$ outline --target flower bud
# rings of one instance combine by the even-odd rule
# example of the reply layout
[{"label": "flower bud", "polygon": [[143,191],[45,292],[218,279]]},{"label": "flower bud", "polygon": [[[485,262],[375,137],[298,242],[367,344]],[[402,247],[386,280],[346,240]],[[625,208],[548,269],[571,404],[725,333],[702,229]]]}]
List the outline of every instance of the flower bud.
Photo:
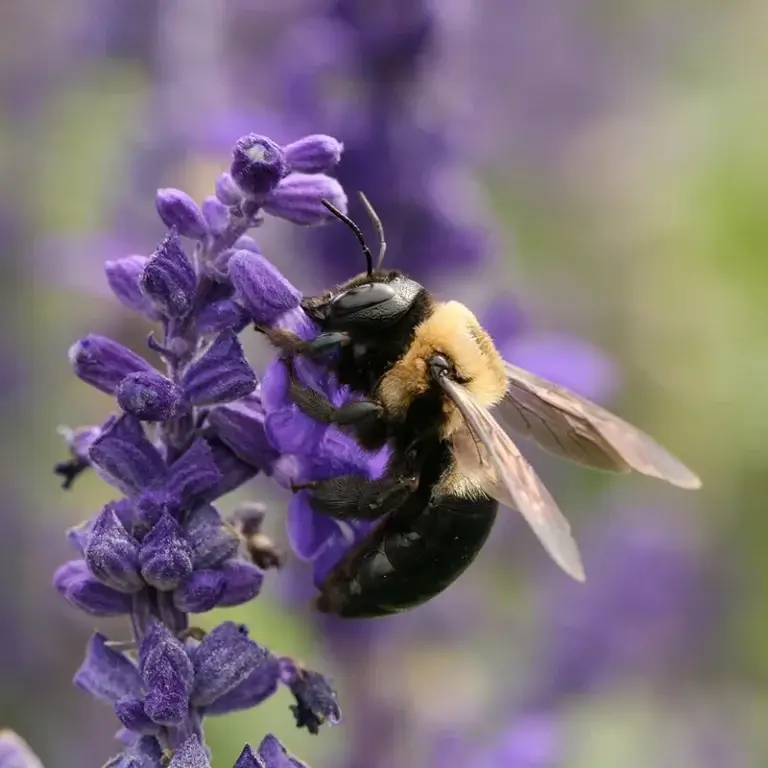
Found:
[{"label": "flower bud", "polygon": [[177,230],[172,230],[161,243],[144,268],[140,282],[142,292],[169,318],[183,318],[188,314],[192,307],[197,281],[194,268],[180,245]]},{"label": "flower bud", "polygon": [[84,553],[85,561],[93,575],[109,586],[122,592],[131,593],[137,592],[145,586],[139,572],[139,563],[138,559],[139,547],[138,543],[126,530],[111,507],[107,505],[97,518]]},{"label": "flower bud", "polygon": [[182,388],[155,371],[147,371],[128,375],[121,381],[116,390],[117,402],[123,410],[141,420],[150,422],[167,421],[189,408],[189,402]]},{"label": "flower bud", "polygon": [[256,323],[270,325],[283,313],[300,305],[301,293],[267,260],[258,254],[247,251],[240,251],[231,257],[228,264],[228,274],[237,294]]},{"label": "flower bud", "polygon": [[269,138],[253,134],[239,138],[235,146],[231,168],[231,175],[238,187],[251,198],[260,202],[272,191],[287,172],[287,165],[283,149]]},{"label": "flower bud", "polygon": [[156,197],[156,209],[163,223],[170,229],[175,228],[181,236],[199,240],[205,237],[207,228],[203,214],[196,202],[186,193],[180,190],[172,188],[165,188],[157,190]]},{"label": "flower bud", "polygon": [[69,350],[68,357],[76,375],[82,380],[107,394],[114,394],[116,386],[128,375],[140,371],[151,371],[152,367],[146,360],[117,342],[97,334],[88,334],[73,345]]},{"label": "flower bud", "polygon": [[127,308],[140,313],[151,320],[158,320],[162,317],[152,302],[142,292],[140,285],[140,278],[149,259],[145,256],[134,255],[105,262],[104,268],[108,284],[116,298]]},{"label": "flower bud", "polygon": [[169,514],[163,514],[158,522],[143,541],[139,554],[142,575],[149,584],[163,591],[172,591],[192,572],[192,554],[177,522]]},{"label": "flower bud", "polygon": [[285,150],[286,160],[291,171],[306,173],[329,173],[339,162],[343,148],[343,144],[331,136],[320,134],[314,134],[303,138],[286,146]]},{"label": "flower bud", "polygon": [[216,181],[215,192],[217,199],[223,204],[227,206],[234,206],[242,200],[242,193],[232,177],[229,173],[222,173]]},{"label": "flower bud", "polygon": [[347,212],[347,197],[338,181],[331,177],[321,174],[290,173],[268,196],[264,204],[264,211],[270,214],[300,225],[312,225],[322,223],[332,216],[320,200],[326,199],[343,213]]}]

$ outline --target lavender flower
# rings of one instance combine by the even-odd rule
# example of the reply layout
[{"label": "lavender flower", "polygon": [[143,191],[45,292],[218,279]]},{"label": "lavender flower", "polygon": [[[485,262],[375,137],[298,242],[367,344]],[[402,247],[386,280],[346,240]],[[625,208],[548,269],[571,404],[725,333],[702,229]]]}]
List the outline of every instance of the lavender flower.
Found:
[{"label": "lavender flower", "polygon": [[[308,225],[326,219],[318,198],[328,196],[343,209],[347,199],[336,181],[323,174],[338,161],[341,146],[328,137],[309,137],[285,148],[252,133],[236,143],[230,175],[223,175],[201,208],[181,190],[160,189],[156,202],[158,214],[170,230],[150,258],[131,256],[106,265],[110,288],[124,305],[162,323],[162,340],[150,334],[147,345],[165,362],[162,372],[118,342],[91,333],[73,345],[69,357],[76,375],[91,386],[114,396],[121,410],[99,426],[65,432],[72,459],[55,467],[68,488],[80,472],[91,468],[123,494],[68,535],[79,556],[57,569],[53,585],[71,604],[94,616],[129,616],[133,640],[116,644],[96,632],[74,681],[78,687],[111,704],[121,724],[125,751],[108,764],[116,766],[208,766],[210,761],[201,726],[205,717],[255,707],[284,685],[293,693],[296,724],[317,734],[320,724],[341,720],[335,692],[323,676],[282,658],[250,639],[246,627],[225,621],[207,634],[190,624],[189,614],[245,603],[260,593],[265,569],[280,562],[270,542],[260,532],[261,516],[249,513],[225,522],[212,503],[259,473],[285,478],[286,451],[267,437],[267,420],[256,378],[236,337],[260,304],[276,317],[295,310],[299,296],[264,259],[245,232],[261,222],[262,211]],[[301,765],[285,752],[274,737],[266,737],[257,753],[247,746],[236,763],[240,767]],[[190,254],[180,238],[196,241]]]},{"label": "lavender flower", "polygon": [[25,741],[16,734],[8,730],[0,730],[0,768],[42,768],[42,765]]}]

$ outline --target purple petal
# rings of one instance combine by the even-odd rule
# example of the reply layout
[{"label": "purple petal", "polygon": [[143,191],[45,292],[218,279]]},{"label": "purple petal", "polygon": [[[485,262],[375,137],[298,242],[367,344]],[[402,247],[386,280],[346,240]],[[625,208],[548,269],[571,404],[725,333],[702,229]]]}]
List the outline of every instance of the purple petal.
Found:
[{"label": "purple petal", "polygon": [[74,677],[74,684],[96,698],[115,703],[127,697],[139,697],[141,693],[141,678],[135,664],[124,654],[108,647],[106,636],[96,632],[91,638],[87,647],[85,659]]},{"label": "purple petal", "polygon": [[260,744],[258,753],[264,764],[265,768],[307,768],[306,764],[296,758],[291,756],[277,738],[271,734],[267,734]]},{"label": "purple petal", "polygon": [[343,151],[343,144],[331,136],[317,134],[304,137],[286,146],[285,153],[290,170],[305,173],[327,173],[334,169],[339,162]]},{"label": "purple petal", "polygon": [[250,317],[246,309],[232,299],[220,299],[206,304],[196,315],[196,324],[198,332],[202,335],[211,335],[230,328],[236,333],[240,332],[250,323]]},{"label": "purple petal", "polygon": [[221,568],[221,572],[225,579],[225,588],[219,603],[221,607],[236,606],[249,601],[258,595],[263,582],[263,572],[253,564],[240,559],[233,559],[224,563]]},{"label": "purple petal", "polygon": [[266,367],[260,381],[259,394],[263,409],[267,413],[281,409],[290,407],[292,403],[289,396],[289,372],[284,362],[277,357]]},{"label": "purple petal", "polygon": [[256,669],[240,684],[218,699],[206,708],[206,714],[219,715],[249,709],[258,705],[274,694],[277,690],[280,677],[280,665],[278,659],[268,651]]},{"label": "purple petal", "polygon": [[257,474],[257,470],[252,466],[240,460],[230,449],[217,439],[210,439],[210,446],[214,456],[214,460],[221,474],[221,479],[218,485],[208,495],[207,500],[212,501],[237,489],[247,482]]},{"label": "purple petal", "polygon": [[164,486],[173,496],[179,499],[184,506],[192,506],[201,499],[221,481],[221,473],[216,464],[212,450],[207,441],[202,438],[197,438],[178,460],[170,466]]},{"label": "purple petal", "polygon": [[249,395],[235,402],[212,409],[208,416],[208,422],[218,438],[243,461],[262,471],[268,471],[280,455],[267,438],[264,427],[264,415],[259,395]]},{"label": "purple petal", "polygon": [[173,756],[167,768],[210,768],[210,755],[206,747],[201,744],[197,736],[192,736],[186,741],[174,752]]},{"label": "purple petal", "polygon": [[250,197],[260,203],[278,183],[288,170],[284,153],[281,147],[267,137],[250,134],[239,138],[234,149],[230,173],[238,187]]},{"label": "purple petal", "polygon": [[125,728],[139,735],[154,735],[159,732],[160,728],[146,713],[142,699],[138,697],[129,696],[118,701],[115,707],[115,714]]},{"label": "purple petal", "polygon": [[198,205],[188,194],[180,190],[172,188],[167,188],[156,191],[156,209],[163,223],[170,229],[176,229],[180,235],[192,239],[200,240],[204,238],[207,232],[206,222]]},{"label": "purple petal", "polygon": [[293,496],[289,504],[287,518],[287,532],[290,545],[297,556],[304,560],[310,560],[317,556],[326,543],[338,535],[340,524],[326,515],[317,513],[311,509],[308,500],[308,494],[303,491]]},{"label": "purple petal", "polygon": [[83,560],[76,560],[65,563],[56,570],[53,581],[54,586],[61,595],[76,607],[94,616],[116,616],[130,614],[132,607],[132,600],[131,595],[112,589],[104,584],[91,574]]},{"label": "purple petal", "polygon": [[267,413],[264,423],[265,434],[270,444],[276,448],[281,454],[303,454],[312,453],[320,443],[328,427],[315,421],[298,409],[296,405],[291,406]]},{"label": "purple petal", "polygon": [[9,730],[4,729],[0,731],[0,768],[43,768],[42,764],[26,742],[13,732]]},{"label": "purple petal", "polygon": [[150,300],[145,296],[141,289],[140,282],[141,276],[149,259],[143,256],[134,255],[123,258],[105,262],[104,266],[108,284],[116,298],[126,307],[143,315],[149,319],[156,321],[161,319],[161,315]]},{"label": "purple petal", "polygon": [[185,538],[192,551],[194,569],[202,569],[214,567],[235,554],[238,548],[240,540],[229,525],[225,525],[218,511],[213,506],[203,505],[194,511],[185,525]]},{"label": "purple petal", "polygon": [[127,375],[118,385],[115,392],[118,403],[123,410],[144,421],[166,421],[189,409],[189,402],[183,390],[173,382],[155,371],[146,371]]},{"label": "purple petal", "polygon": [[281,314],[300,305],[301,295],[269,261],[259,254],[244,250],[236,252],[228,261],[228,275],[239,297],[255,322],[265,325],[271,325]]},{"label": "purple petal", "polygon": [[256,376],[246,360],[236,334],[232,329],[226,329],[219,334],[213,342],[199,358],[192,362],[183,375],[182,383],[191,400],[197,405],[211,404],[235,400],[252,392],[256,386]]},{"label": "purple petal", "polygon": [[214,196],[208,196],[203,200],[202,209],[202,213],[209,232],[214,235],[221,235],[226,229],[229,222],[229,208]]},{"label": "purple petal", "polygon": [[82,380],[107,394],[113,394],[115,389],[125,376],[141,371],[152,371],[150,364],[138,355],[117,342],[105,337],[94,334],[89,334],[78,341],[69,349],[69,360],[76,375]]},{"label": "purple petal", "polygon": [[250,745],[246,744],[243,750],[235,763],[234,768],[265,768],[265,762],[256,753]]},{"label": "purple petal", "polygon": [[93,526],[84,554],[85,561],[93,575],[109,586],[122,592],[133,593],[144,588],[144,583],[139,573],[139,563],[138,559],[139,547],[138,543],[127,531],[116,514],[112,506],[108,504],[98,516]]},{"label": "purple petal", "polygon": [[192,664],[181,642],[175,638],[167,628],[155,622],[145,636],[140,649],[140,669],[147,693],[145,700],[145,712],[155,722],[162,725],[178,725],[188,716],[189,696],[193,680],[193,671]]},{"label": "purple petal", "polygon": [[142,575],[149,584],[163,591],[174,590],[192,571],[192,553],[189,546],[183,536],[179,525],[169,514],[163,514],[159,521],[144,539],[139,554]]},{"label": "purple petal", "polygon": [[91,446],[89,453],[90,461],[103,477],[129,495],[134,494],[163,478],[167,470],[162,457],[146,436],[140,422],[133,415],[125,414],[109,424]]},{"label": "purple petal", "polygon": [[178,232],[172,229],[149,260],[142,274],[140,284],[143,293],[152,300],[157,308],[170,318],[184,318],[192,308],[197,279],[193,266],[180,246]]},{"label": "purple petal", "polygon": [[195,570],[174,592],[173,598],[175,607],[184,613],[203,613],[213,609],[219,604],[225,587],[225,576],[218,570]]},{"label": "purple petal", "polygon": [[269,194],[264,204],[264,211],[270,214],[300,225],[308,225],[319,224],[333,217],[323,205],[320,200],[326,199],[343,213],[347,212],[347,197],[337,179],[321,174],[291,173]]},{"label": "purple petal", "polygon": [[238,686],[266,663],[271,654],[268,650],[249,639],[247,626],[232,622],[225,622],[209,632],[202,641],[190,654],[195,672],[195,681],[191,696],[192,706],[206,707]]},{"label": "purple petal", "polygon": [[229,173],[222,173],[217,180],[215,186],[215,191],[217,199],[226,206],[233,206],[239,203],[242,198],[242,193],[232,177]]}]

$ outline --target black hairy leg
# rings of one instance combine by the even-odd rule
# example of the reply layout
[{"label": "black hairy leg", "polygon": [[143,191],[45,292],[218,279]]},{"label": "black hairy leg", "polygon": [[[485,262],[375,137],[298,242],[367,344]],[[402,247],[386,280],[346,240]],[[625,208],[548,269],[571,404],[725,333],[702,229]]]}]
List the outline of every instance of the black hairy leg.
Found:
[{"label": "black hairy leg", "polygon": [[419,476],[389,474],[377,480],[370,480],[360,475],[345,475],[326,480],[292,485],[294,492],[306,489],[311,491],[310,504],[315,511],[340,519],[374,520],[400,507],[411,494],[419,487]]},{"label": "black hairy leg", "polygon": [[323,394],[300,383],[296,377],[293,363],[290,359],[285,361],[289,371],[289,396],[302,412],[319,422],[350,429],[362,447],[369,450],[374,450],[383,446],[388,436],[387,416],[385,408],[380,404],[370,400],[355,400],[338,407],[334,406]]},{"label": "black hairy leg", "polygon": [[322,333],[312,340],[304,340],[297,334],[289,330],[266,327],[256,324],[253,328],[267,337],[274,346],[292,355],[302,355],[313,358],[318,358],[349,343],[350,337],[344,332],[330,332]]}]

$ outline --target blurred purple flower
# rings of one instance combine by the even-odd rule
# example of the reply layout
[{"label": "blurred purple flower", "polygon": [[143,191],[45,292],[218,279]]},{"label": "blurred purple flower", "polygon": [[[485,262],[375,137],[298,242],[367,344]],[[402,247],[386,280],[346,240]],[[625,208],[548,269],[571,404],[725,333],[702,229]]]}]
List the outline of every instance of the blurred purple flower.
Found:
[{"label": "blurred purple flower", "polygon": [[42,765],[27,743],[16,734],[8,730],[0,730],[0,768],[42,768]]},{"label": "blurred purple flower", "polygon": [[[189,625],[189,614],[248,602],[260,592],[265,568],[279,564],[260,532],[260,517],[225,522],[211,503],[260,472],[278,477],[283,451],[266,439],[266,415],[255,377],[237,337],[258,305],[294,311],[300,295],[292,289],[282,294],[271,292],[270,278],[278,275],[246,235],[267,209],[290,220],[316,224],[327,218],[316,197],[331,189],[339,206],[346,204],[337,182],[322,174],[290,171],[282,147],[252,133],[237,142],[230,177],[221,176],[216,190],[225,201],[210,196],[201,207],[181,190],[159,189],[156,199],[157,212],[170,230],[150,258],[132,256],[107,264],[108,283],[121,303],[162,324],[162,341],[150,336],[147,344],[166,364],[162,372],[121,344],[93,333],[74,344],[69,355],[77,377],[115,398],[123,414],[110,416],[102,425],[65,433],[72,459],[55,466],[67,487],[89,467],[124,494],[69,534],[81,558],[61,565],[54,577],[55,588],[73,605],[95,616],[129,615],[134,638],[127,648],[111,645],[103,635],[95,634],[75,681],[80,688],[114,705],[128,748],[109,765],[160,767],[162,755],[172,754],[169,765],[179,768],[210,764],[201,729],[204,716],[254,707],[273,694],[281,682],[293,692],[296,724],[316,734],[321,723],[341,720],[335,692],[323,676],[274,655],[248,638],[246,627],[225,622],[206,634]],[[294,164],[310,170],[328,169],[334,162],[318,159],[317,151],[335,154],[337,147],[308,136]],[[274,739],[266,739],[259,758],[247,747],[237,765],[292,764]],[[181,237],[196,240],[194,258],[188,254]]]}]

